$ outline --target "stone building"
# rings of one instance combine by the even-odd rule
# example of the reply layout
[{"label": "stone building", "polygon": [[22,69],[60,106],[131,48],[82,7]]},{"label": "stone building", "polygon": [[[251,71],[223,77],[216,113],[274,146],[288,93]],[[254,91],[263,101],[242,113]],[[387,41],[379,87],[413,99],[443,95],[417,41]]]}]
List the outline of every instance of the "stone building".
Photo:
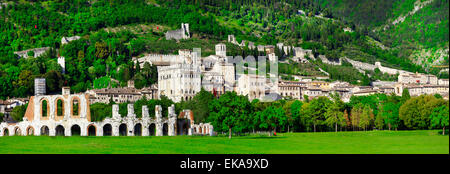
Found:
[{"label": "stone building", "polygon": [[61,41],[61,45],[67,44],[72,41],[77,40],[81,38],[80,36],[74,36],[72,37],[62,37]]},{"label": "stone building", "polygon": [[[204,83],[203,80],[209,81],[211,79],[215,79],[221,81],[218,79],[223,79],[223,82],[218,82],[223,84],[223,87],[219,87],[224,89],[224,93],[226,91],[233,91],[235,86],[235,69],[234,64],[229,61],[227,56],[226,55],[226,45],[224,44],[219,44],[215,46],[216,50],[216,54],[207,57],[202,59],[202,72],[204,79],[203,77],[202,83]],[[214,77],[207,77],[209,76],[216,76]],[[217,87],[216,90],[218,90]],[[222,76],[220,77],[217,76]]]},{"label": "stone building", "polygon": [[278,90],[277,90],[280,95],[285,98],[298,99],[298,100],[303,99],[303,91],[307,88],[306,83],[307,82],[290,81],[286,81],[280,80],[278,84]]},{"label": "stone building", "polygon": [[399,83],[394,86],[395,94],[400,96],[401,95],[402,95],[404,89],[408,89],[409,92],[411,96],[417,96],[425,94],[433,94],[448,95],[449,91],[449,86],[447,85],[438,85],[426,84],[422,85],[418,84],[405,84]]},{"label": "stone building", "polygon": [[381,87],[376,87],[373,89],[379,90],[380,93],[383,93],[389,95],[393,93],[395,94],[395,88],[392,86],[379,86]]},{"label": "stone building", "polygon": [[353,93],[354,96],[366,96],[374,94],[377,94],[378,92],[378,90],[370,89],[363,89],[365,90],[361,90],[354,92]]},{"label": "stone building", "polygon": [[266,84],[266,80],[265,76],[250,74],[240,74],[237,81],[237,87],[236,91],[238,95],[248,95],[248,97],[250,101],[254,99],[262,99],[265,95],[266,91],[265,84]]},{"label": "stone building", "polygon": [[193,98],[196,93],[200,92],[202,83],[201,80],[201,75],[200,66],[197,64],[187,63],[182,64],[178,64],[162,67],[164,66],[158,66],[158,92],[159,96],[164,95],[175,102],[179,102],[182,100],[189,100]]},{"label": "stone building", "polygon": [[449,79],[439,79],[438,81],[438,85],[447,85],[448,87],[449,83]]},{"label": "stone building", "polygon": [[308,57],[314,60],[315,60],[315,58],[313,54],[312,55],[312,50],[309,50],[303,49],[300,47],[296,47],[292,48],[294,49],[294,57],[300,59],[306,59],[306,57]]},{"label": "stone building", "polygon": [[167,40],[176,39],[174,40],[188,39],[190,38],[189,25],[188,23],[182,23],[181,25],[181,29],[174,30],[168,31],[165,34],[166,40]]},{"label": "stone building", "polygon": [[206,73],[202,73],[203,77],[201,81],[202,85],[202,88],[218,97],[219,96],[225,93],[225,85],[223,75],[218,73],[219,72],[204,72]]},{"label": "stone building", "polygon": [[403,73],[398,76],[398,83],[413,84],[431,84],[436,85],[438,84],[438,80],[436,76],[434,75],[418,73],[417,72],[415,73]]},{"label": "stone building", "polygon": [[13,53],[19,56],[19,58],[28,58],[28,52],[30,52],[30,51],[34,53],[34,56],[32,57],[36,58],[42,55],[47,51],[50,50],[50,47],[44,47],[40,48],[37,48],[31,49],[20,51],[15,52]]},{"label": "stone building", "polygon": [[63,57],[59,57],[57,58],[57,62],[62,68],[62,72],[64,75],[65,71],[65,58]]},{"label": "stone building", "polygon": [[253,43],[255,42],[251,42],[249,41],[248,45],[248,49],[252,50],[256,48],[255,44]]},{"label": "stone building", "polygon": [[[33,135],[37,136],[41,135],[54,136],[71,136],[75,135],[88,136],[174,136],[183,129],[190,135],[194,134],[207,135],[213,135],[213,128],[209,123],[189,124],[183,126],[176,126],[180,124],[176,114],[174,104],[168,108],[168,117],[162,117],[162,108],[159,104],[155,106],[155,117],[150,117],[148,106],[142,106],[142,118],[137,118],[134,112],[133,104],[127,104],[127,116],[121,116],[119,112],[119,105],[115,103],[112,107],[112,117],[108,117],[101,121],[92,121],[90,113],[89,102],[89,94],[67,94],[55,95],[32,96],[22,122],[12,123],[0,122],[0,136],[25,135]],[[191,120],[193,120],[193,116],[190,116]]]},{"label": "stone building", "polygon": [[320,88],[314,87],[309,87],[304,90],[303,91],[303,95],[307,95],[308,97],[313,98],[321,96],[325,96],[324,92],[325,93],[329,92],[327,91],[326,91]]},{"label": "stone building", "polygon": [[36,96],[41,95],[45,95],[46,93],[46,79],[44,78],[35,78],[34,84],[35,90],[34,88],[35,94]]},{"label": "stone building", "polygon": [[133,103],[140,99],[144,97],[147,99],[159,99],[158,96],[158,91],[156,85],[152,85],[151,87],[146,87],[141,89],[137,89],[133,87],[117,88],[112,88],[94,89],[86,91],[86,93],[90,94],[90,103],[109,103],[113,101],[117,103],[129,102]]},{"label": "stone building", "polygon": [[312,82],[307,82],[307,86],[310,87],[312,87],[324,89],[329,89],[330,87],[329,88],[330,83],[329,82],[321,81],[310,81]]}]

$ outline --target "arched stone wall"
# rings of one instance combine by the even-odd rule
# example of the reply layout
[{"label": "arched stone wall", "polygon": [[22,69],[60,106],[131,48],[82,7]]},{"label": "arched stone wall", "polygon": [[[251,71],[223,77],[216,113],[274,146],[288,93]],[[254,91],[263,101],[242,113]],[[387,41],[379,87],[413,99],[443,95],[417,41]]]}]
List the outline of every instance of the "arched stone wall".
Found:
[{"label": "arched stone wall", "polygon": [[[70,108],[70,116],[73,118],[78,118],[80,117],[81,105],[81,101],[79,97],[75,96],[71,98],[70,106],[69,110]],[[77,106],[75,105],[78,104]]]},{"label": "arched stone wall", "polygon": [[[50,104],[48,99],[44,98],[38,103],[40,103],[39,106],[40,113],[39,115],[41,120],[48,120],[50,117]],[[45,115],[44,114],[44,109],[43,111],[44,106],[46,108]]]},{"label": "arched stone wall", "polygon": [[26,130],[26,134],[27,136],[30,135],[35,135],[35,131],[34,127],[30,125],[31,126],[28,126]]},{"label": "arched stone wall", "polygon": [[[198,132],[199,126],[192,123],[192,125],[177,126],[177,117],[174,106],[169,107],[169,117],[162,117],[162,107],[158,105],[154,107],[155,117],[149,117],[149,110],[146,106],[142,108],[142,118],[136,118],[134,111],[133,105],[129,105],[128,110],[128,114],[124,117],[118,116],[118,105],[113,105],[113,118],[107,117],[105,120],[97,122],[91,122],[87,117],[83,110],[88,108],[84,97],[89,95],[52,95],[50,96],[34,96],[30,99],[34,101],[29,103],[27,110],[31,115],[24,116],[24,121],[14,124],[0,123],[0,136],[4,136],[5,132],[9,135],[19,134],[22,135],[34,135],[38,136],[43,135],[54,136],[58,135],[69,136],[73,134],[72,128],[75,124],[80,128],[79,135],[86,136],[95,134],[95,136],[119,136],[119,128],[122,123],[127,129],[122,131],[122,135],[129,136],[161,136],[165,135],[172,136],[177,135],[178,126],[183,130],[183,136],[188,128],[188,135]],[[75,100],[80,100],[80,117],[76,118],[72,117],[72,105]],[[55,119],[57,110],[57,100],[63,102],[62,108],[63,112],[62,116],[58,116],[62,119]],[[48,113],[46,117],[41,118],[43,100],[47,102],[46,108]],[[135,125],[140,125],[140,130],[135,129]],[[94,126],[95,130],[89,131],[90,126]],[[103,129],[108,125],[106,130]],[[27,118],[31,118],[29,121]]]},{"label": "arched stone wall", "polygon": [[87,129],[87,136],[97,136],[97,127],[93,124],[89,124],[86,129]]},{"label": "arched stone wall", "polygon": [[[54,101],[54,112],[55,118],[54,116],[55,121],[58,121],[63,119],[65,115],[65,110],[66,110],[65,106],[65,102],[64,98],[60,97],[57,97]],[[61,101],[61,106],[58,106],[59,101]],[[61,111],[59,115],[59,113],[60,109]]]},{"label": "arched stone wall", "polygon": [[75,135],[80,136],[81,134],[81,127],[79,125],[75,124],[73,124],[70,128],[70,135],[73,136]]}]

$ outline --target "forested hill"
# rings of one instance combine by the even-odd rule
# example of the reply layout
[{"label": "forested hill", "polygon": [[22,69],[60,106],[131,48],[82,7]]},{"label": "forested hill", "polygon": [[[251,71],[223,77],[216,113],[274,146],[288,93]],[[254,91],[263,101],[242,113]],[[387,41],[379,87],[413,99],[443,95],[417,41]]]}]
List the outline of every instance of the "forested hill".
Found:
[{"label": "forested hill", "polygon": [[[180,49],[202,48],[202,56],[214,53],[214,45],[220,42],[226,42],[228,35],[234,34],[238,41],[244,40],[253,42],[257,45],[274,45],[281,42],[285,44],[312,50],[315,55],[324,55],[331,60],[344,57],[372,64],[378,60],[384,66],[415,72],[430,72],[438,75],[439,69],[433,68],[423,68],[412,56],[417,52],[448,47],[448,13],[448,1],[440,0],[433,0],[401,23],[383,28],[389,21],[410,11],[412,1],[403,0],[395,1],[382,0],[380,5],[363,0],[352,3],[346,0],[329,2],[324,0],[187,0],[74,0],[70,1],[66,0],[18,0],[12,1],[0,0],[0,98],[11,97],[25,97],[33,94],[33,78],[38,77],[46,77],[48,92],[59,92],[61,86],[66,85],[76,92],[81,92],[94,87],[103,87],[112,79],[117,79],[119,85],[126,85],[126,80],[136,80],[138,88],[152,85],[155,68],[148,66],[141,70],[135,68],[130,58],[149,53],[174,54]],[[367,81],[367,77],[353,68],[336,66],[325,68],[341,74],[331,75],[340,78],[332,80]],[[164,33],[169,30],[178,29],[181,23],[189,23],[193,38],[178,42],[165,39]],[[38,47],[52,47],[51,51],[38,58],[18,59],[14,52]],[[248,55],[262,54],[227,42],[227,55]],[[66,58],[66,73],[62,74],[56,59],[58,54]],[[81,36],[81,40],[73,41],[66,45],[61,45],[61,37]],[[407,28],[411,24],[421,24],[417,14],[428,19],[424,24]],[[302,68],[287,64],[283,65],[284,69],[290,70]],[[306,65],[310,70],[324,65],[320,63],[312,65]],[[343,72],[353,72],[354,76]],[[448,56],[444,59],[448,65]],[[422,36],[420,31],[427,31]],[[351,28],[350,32],[343,29]]]},{"label": "forested hill", "polygon": [[319,3],[322,8],[330,8],[334,17],[356,26],[366,28],[367,34],[379,41],[387,47],[394,49],[399,52],[399,57],[406,57],[415,63],[428,67],[431,65],[448,64],[449,32],[449,0],[379,0],[375,1],[369,0],[359,0],[361,1],[345,0],[338,1],[330,0],[318,0]]}]

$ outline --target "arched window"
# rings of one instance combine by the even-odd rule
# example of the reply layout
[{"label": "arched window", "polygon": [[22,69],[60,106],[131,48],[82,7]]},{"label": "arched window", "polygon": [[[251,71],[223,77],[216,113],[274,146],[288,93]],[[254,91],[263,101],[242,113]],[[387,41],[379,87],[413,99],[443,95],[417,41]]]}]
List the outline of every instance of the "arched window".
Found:
[{"label": "arched window", "polygon": [[57,111],[56,109],[57,114],[55,115],[59,116],[63,116],[64,108],[63,101],[62,99],[58,99],[57,102]]},{"label": "arched window", "polygon": [[103,126],[103,136],[111,136],[112,134],[112,128],[111,124],[107,124]]},{"label": "arched window", "polygon": [[155,136],[156,134],[156,127],[154,123],[152,123],[151,125],[150,123],[149,130],[149,136]]},{"label": "arched window", "polygon": [[72,102],[72,115],[74,116],[78,116],[79,114],[79,100],[77,99],[73,99]]},{"label": "arched window", "polygon": [[71,135],[74,136],[80,136],[81,134],[81,130],[80,126],[79,126],[75,124],[75,126],[74,124],[71,128]]},{"label": "arched window", "polygon": [[27,128],[27,135],[34,135],[34,128],[30,126]]},{"label": "arched window", "polygon": [[142,136],[142,125],[139,123],[137,123],[134,127],[134,135],[137,136]]},{"label": "arched window", "polygon": [[127,125],[125,124],[121,124],[119,127],[119,135],[122,136],[127,136]]},{"label": "arched window", "polygon": [[96,136],[96,127],[93,125],[89,125],[88,128],[88,136]]},{"label": "arched window", "polygon": [[42,126],[41,129],[41,135],[47,135],[48,137],[49,133],[49,128],[46,126]]},{"label": "arched window", "polygon": [[58,125],[55,129],[55,135],[58,136],[65,136],[65,129],[62,125]]},{"label": "arched window", "polygon": [[42,113],[42,117],[47,117],[48,115],[48,105],[47,100],[43,100],[42,103],[41,107]]}]

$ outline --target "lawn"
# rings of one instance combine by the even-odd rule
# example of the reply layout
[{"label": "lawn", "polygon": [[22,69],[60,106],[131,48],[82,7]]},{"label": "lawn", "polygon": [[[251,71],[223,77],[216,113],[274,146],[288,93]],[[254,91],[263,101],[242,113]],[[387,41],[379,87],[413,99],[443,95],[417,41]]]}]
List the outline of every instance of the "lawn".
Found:
[{"label": "lawn", "polygon": [[0,137],[0,154],[40,154],[44,153],[59,154],[77,154],[81,153],[96,154],[185,154],[300,154],[449,154],[449,136],[445,136],[439,135],[437,130],[429,131],[380,131],[358,132],[341,132],[337,133],[333,132],[313,133],[281,133],[275,137],[271,137],[258,135],[234,137],[230,140],[225,136],[212,137],[208,136],[187,136],[165,137],[52,137],[40,136],[42,137],[24,136]]}]

